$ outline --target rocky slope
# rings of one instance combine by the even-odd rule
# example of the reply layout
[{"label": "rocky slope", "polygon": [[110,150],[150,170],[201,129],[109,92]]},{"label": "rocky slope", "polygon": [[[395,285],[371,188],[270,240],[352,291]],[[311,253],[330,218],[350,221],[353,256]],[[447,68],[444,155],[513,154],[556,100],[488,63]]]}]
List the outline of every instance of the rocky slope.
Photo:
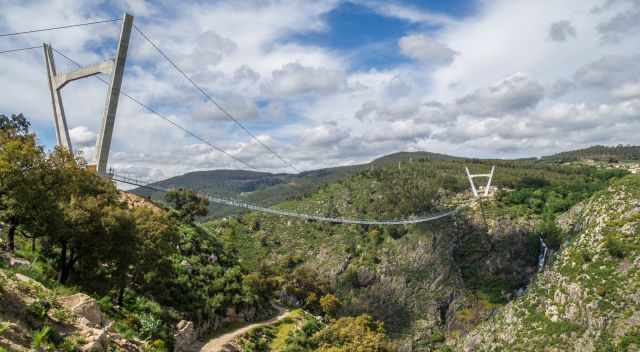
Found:
[{"label": "rocky slope", "polygon": [[499,351],[503,350],[536,351],[638,351],[640,347],[640,176],[628,176],[602,191],[567,214],[561,223],[575,234],[566,239],[560,251],[555,254],[544,272],[538,275],[522,297],[510,303],[489,320],[463,338],[451,341],[458,349],[466,351]]},{"label": "rocky slope", "polygon": [[[284,219],[262,214],[249,214],[237,219],[218,220],[205,226],[239,252],[243,264],[252,270],[267,267],[277,273],[284,273],[286,282],[295,281],[296,271],[302,271],[318,277],[311,280],[325,285],[341,299],[341,315],[368,314],[384,322],[386,331],[397,342],[398,350],[431,350],[443,344],[445,336],[466,334],[479,322],[489,317],[497,308],[515,297],[515,292],[526,285],[535,273],[540,240],[533,234],[531,221],[502,214],[489,214],[486,226],[479,206],[475,206],[456,216],[425,224],[406,226],[374,226],[344,225]],[[392,167],[371,173],[361,174],[328,186],[306,199],[287,203],[281,206],[307,212],[354,217],[360,214],[373,218],[400,217],[410,209],[418,209],[427,212],[433,199],[453,199],[453,193],[438,187],[441,180],[452,184],[451,189],[458,189],[456,178],[451,180],[446,173],[425,162]],[[307,298],[284,296],[285,301],[294,305],[304,305]],[[461,194],[457,202],[469,201],[470,194]],[[437,192],[450,192],[438,197]],[[486,206],[494,202],[488,199]]]},{"label": "rocky slope", "polygon": [[[143,351],[147,347],[144,342],[131,339],[127,340],[114,331],[111,322],[104,318],[95,299],[81,293],[67,294],[46,288],[41,283],[22,274],[0,269],[0,351],[104,351],[108,350],[127,351]],[[13,262],[18,265],[22,263]]]}]

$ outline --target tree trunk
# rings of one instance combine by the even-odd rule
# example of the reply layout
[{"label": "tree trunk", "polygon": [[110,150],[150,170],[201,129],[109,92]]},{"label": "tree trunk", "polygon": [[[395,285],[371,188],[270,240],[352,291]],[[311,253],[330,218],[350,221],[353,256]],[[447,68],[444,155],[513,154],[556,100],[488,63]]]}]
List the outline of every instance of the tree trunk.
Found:
[{"label": "tree trunk", "polygon": [[67,252],[67,243],[68,242],[64,241],[61,244],[61,250],[59,264],[59,271],[58,282],[61,283],[65,283],[68,277],[67,257],[68,253]]},{"label": "tree trunk", "polygon": [[118,306],[122,307],[124,302],[125,289],[124,284],[119,290],[118,296],[117,303]]},{"label": "tree trunk", "polygon": [[34,237],[33,236],[32,241],[31,251],[34,252],[36,251],[36,237]]},{"label": "tree trunk", "polygon": [[15,237],[16,225],[10,224],[8,226],[7,246],[7,250],[12,253],[15,251]]}]

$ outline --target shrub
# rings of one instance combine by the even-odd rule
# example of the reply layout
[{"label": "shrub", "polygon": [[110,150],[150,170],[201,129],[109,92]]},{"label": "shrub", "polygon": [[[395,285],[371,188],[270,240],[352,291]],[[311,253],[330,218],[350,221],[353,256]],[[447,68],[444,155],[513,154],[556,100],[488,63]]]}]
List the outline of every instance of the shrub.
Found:
[{"label": "shrub", "polygon": [[336,296],[332,294],[328,294],[323,296],[320,298],[320,305],[322,310],[325,314],[325,315],[333,317],[336,313],[340,305],[340,302]]},{"label": "shrub", "polygon": [[606,239],[606,246],[608,251],[611,256],[621,259],[625,257],[625,247],[623,241],[619,239],[615,238],[609,235]]},{"label": "shrub", "polygon": [[313,340],[320,348],[316,351],[323,352],[373,351],[384,352],[392,350],[390,344],[385,335],[384,330],[381,324],[374,321],[369,315],[363,315],[356,317],[346,317],[338,320],[324,329],[314,334]]},{"label": "shrub", "polygon": [[563,239],[564,235],[562,231],[556,224],[552,217],[546,217],[537,227],[537,231],[544,240],[548,247],[555,250],[559,249]]},{"label": "shrub", "polygon": [[160,337],[161,333],[162,333],[163,323],[160,319],[153,315],[149,313],[144,313],[139,316],[140,330],[140,335],[145,339],[155,338]]},{"label": "shrub", "polygon": [[38,322],[44,322],[47,316],[49,310],[51,306],[49,302],[41,300],[37,300],[30,304],[27,308],[28,314]]}]

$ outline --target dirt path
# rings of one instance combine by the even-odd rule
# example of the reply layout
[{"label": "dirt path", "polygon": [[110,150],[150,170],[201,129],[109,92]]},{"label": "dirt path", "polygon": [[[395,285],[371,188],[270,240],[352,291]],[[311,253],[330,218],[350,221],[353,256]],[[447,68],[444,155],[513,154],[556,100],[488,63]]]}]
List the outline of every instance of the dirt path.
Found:
[{"label": "dirt path", "polygon": [[232,341],[237,337],[242,335],[255,328],[273,324],[285,318],[289,314],[288,310],[282,307],[275,306],[276,309],[278,309],[278,315],[271,319],[264,321],[248,325],[210,340],[198,351],[203,352],[218,352],[223,351],[224,346]]}]

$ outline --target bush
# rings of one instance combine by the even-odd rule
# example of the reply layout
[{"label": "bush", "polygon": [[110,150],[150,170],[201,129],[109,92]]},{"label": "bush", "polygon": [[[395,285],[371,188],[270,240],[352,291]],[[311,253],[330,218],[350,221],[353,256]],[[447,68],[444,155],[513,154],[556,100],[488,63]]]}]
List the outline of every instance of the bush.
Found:
[{"label": "bush", "polygon": [[40,323],[44,322],[47,316],[48,312],[51,307],[50,303],[48,301],[38,300],[28,305],[27,310],[30,316]]},{"label": "bush", "polygon": [[623,241],[619,239],[615,238],[609,235],[606,239],[606,246],[608,251],[611,256],[621,259],[625,257],[625,247]]},{"label": "bush", "polygon": [[340,302],[335,295],[331,294],[323,295],[320,299],[320,304],[321,308],[325,315],[333,317],[336,313],[338,309],[340,306]]},{"label": "bush", "polygon": [[144,313],[139,316],[140,330],[140,336],[145,339],[149,339],[161,337],[163,328],[163,323],[160,319],[153,315],[149,313]]},{"label": "bush", "polygon": [[555,250],[559,249],[561,245],[563,240],[564,234],[560,228],[556,224],[553,218],[547,216],[537,227],[537,231],[543,239],[548,247]]},{"label": "bush", "polygon": [[322,352],[376,351],[381,352],[392,351],[390,344],[386,337],[381,323],[375,322],[369,315],[362,315],[357,317],[349,317],[341,318],[324,329],[314,334],[313,340],[319,347],[317,351]]}]

